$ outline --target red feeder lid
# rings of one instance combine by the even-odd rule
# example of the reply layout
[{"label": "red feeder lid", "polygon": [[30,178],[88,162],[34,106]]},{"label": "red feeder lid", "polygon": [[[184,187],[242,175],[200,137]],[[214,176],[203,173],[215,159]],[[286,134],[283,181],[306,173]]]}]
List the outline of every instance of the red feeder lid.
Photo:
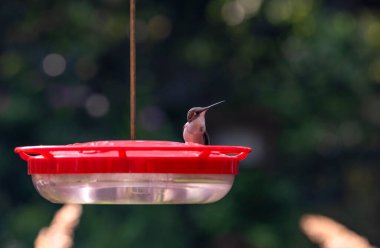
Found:
[{"label": "red feeder lid", "polygon": [[245,158],[251,150],[250,148],[237,146],[220,146],[200,145],[192,143],[183,143],[164,141],[128,141],[99,141],[58,146],[37,146],[17,147],[15,151],[20,157],[28,162],[28,174],[72,174],[95,173],[173,173],[196,174],[238,174],[238,162]]}]

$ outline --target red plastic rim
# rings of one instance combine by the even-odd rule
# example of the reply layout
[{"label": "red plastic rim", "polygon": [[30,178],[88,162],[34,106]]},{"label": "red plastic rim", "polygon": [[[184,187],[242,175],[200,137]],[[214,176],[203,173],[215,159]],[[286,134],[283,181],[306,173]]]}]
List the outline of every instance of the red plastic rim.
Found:
[{"label": "red plastic rim", "polygon": [[95,173],[173,173],[196,174],[238,174],[238,162],[244,159],[252,149],[238,146],[209,146],[194,144],[165,141],[127,141],[99,141],[58,146],[35,146],[17,147],[15,151],[20,157],[28,162],[28,174],[72,174]]}]

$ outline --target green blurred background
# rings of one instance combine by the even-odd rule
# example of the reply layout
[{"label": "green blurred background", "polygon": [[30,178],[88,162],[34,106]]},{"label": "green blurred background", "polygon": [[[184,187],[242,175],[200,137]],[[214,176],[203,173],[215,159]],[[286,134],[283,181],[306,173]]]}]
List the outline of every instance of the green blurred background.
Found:
[{"label": "green blurred background", "polygon": [[[230,193],[220,202],[209,205],[167,206],[114,206],[86,205],[75,238],[75,247],[251,247],[264,248],[287,247],[314,247],[299,229],[299,218],[306,213],[324,214],[334,218],[366,237],[374,244],[380,244],[379,180],[380,150],[380,3],[376,1],[336,0],[185,0],[137,1],[137,138],[180,141],[187,110],[193,106],[204,106],[225,98],[226,102],[208,113],[208,128],[212,144],[251,146],[254,152],[240,165],[240,172]],[[48,225],[59,206],[42,199],[34,189],[24,161],[12,152],[16,146],[47,144],[65,144],[96,140],[129,139],[129,2],[124,0],[85,0],[25,1],[1,0],[0,8],[0,246],[8,248],[31,247],[40,228]]]}]

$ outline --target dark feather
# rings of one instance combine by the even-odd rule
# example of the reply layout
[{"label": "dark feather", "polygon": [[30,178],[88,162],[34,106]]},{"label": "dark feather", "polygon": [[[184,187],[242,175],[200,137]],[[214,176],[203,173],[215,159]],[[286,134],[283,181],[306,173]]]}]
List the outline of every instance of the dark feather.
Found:
[{"label": "dark feather", "polygon": [[204,135],[204,145],[209,145],[210,144],[210,140],[208,135],[207,132],[204,132],[203,137]]}]

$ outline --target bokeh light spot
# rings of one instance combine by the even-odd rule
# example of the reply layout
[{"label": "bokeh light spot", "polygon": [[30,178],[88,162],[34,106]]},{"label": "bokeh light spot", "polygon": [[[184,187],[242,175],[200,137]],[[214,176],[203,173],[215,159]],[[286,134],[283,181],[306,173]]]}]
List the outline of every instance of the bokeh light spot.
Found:
[{"label": "bokeh light spot", "polygon": [[357,23],[353,15],[349,13],[345,12],[338,12],[334,17],[332,21],[332,26],[336,34],[345,35],[351,35],[354,30],[355,30]]},{"label": "bokeh light spot", "polygon": [[165,121],[166,117],[164,112],[159,108],[155,106],[147,106],[141,111],[140,118],[142,128],[143,128],[148,131],[156,131],[160,129]]},{"label": "bokeh light spot", "polygon": [[222,8],[222,16],[224,20],[228,25],[233,26],[237,25],[243,22],[246,14],[245,11],[245,10],[240,2],[236,1],[232,1],[224,4]]},{"label": "bokeh light spot", "polygon": [[148,23],[148,28],[149,36],[154,40],[163,40],[167,38],[170,35],[172,27],[171,20],[165,16],[162,15],[158,15],[151,18]]},{"label": "bokeh light spot", "polygon": [[[114,16],[107,14],[102,13],[97,17],[101,19],[100,23],[104,23],[99,27],[102,29],[102,33],[108,37],[108,40],[112,42],[119,41],[127,36],[126,28],[128,25],[128,21],[127,17],[123,16]],[[136,34],[137,32],[137,23],[136,25]]]},{"label": "bokeh light spot", "polygon": [[368,72],[371,79],[375,81],[375,82],[380,84],[380,58],[378,58],[371,63],[369,67],[369,72]]},{"label": "bokeh light spot", "polygon": [[247,16],[252,16],[256,15],[260,8],[262,1],[260,0],[238,0],[238,1],[242,7],[243,7],[245,12]]},{"label": "bokeh light spot", "polygon": [[0,74],[6,78],[10,78],[14,76],[20,71],[23,66],[24,60],[23,62],[23,58],[19,55],[13,52],[9,52],[4,54],[0,57]]},{"label": "bokeh light spot", "polygon": [[277,1],[279,0],[273,1],[273,0],[268,3],[266,10],[266,14],[267,18],[271,23],[276,24],[280,23],[289,19],[292,13],[291,8],[291,4],[290,6],[289,0]]},{"label": "bokeh light spot", "polygon": [[65,71],[66,67],[66,62],[65,58],[61,55],[60,54],[52,53],[53,54],[49,54],[43,59],[43,63],[42,64],[44,72],[48,75],[52,77],[55,77],[60,75]]},{"label": "bokeh light spot", "polygon": [[268,3],[266,10],[266,14],[267,18],[271,23],[275,24],[279,24],[283,22],[288,22],[299,23],[304,21],[304,20],[309,14],[312,10],[314,5],[314,0],[273,0]]},{"label": "bokeh light spot", "polygon": [[370,44],[379,46],[380,40],[380,22],[374,22],[370,24],[367,31],[367,39]]},{"label": "bokeh light spot", "polygon": [[217,49],[214,43],[215,42],[205,40],[203,39],[197,39],[192,41],[187,45],[185,53],[185,57],[189,63],[199,66],[207,66],[213,63],[217,57],[215,52]]},{"label": "bokeh light spot", "polygon": [[101,94],[93,94],[86,100],[86,104],[85,105],[87,111],[90,116],[95,117],[97,118],[102,117],[108,113],[110,105],[109,101],[107,97]]}]

